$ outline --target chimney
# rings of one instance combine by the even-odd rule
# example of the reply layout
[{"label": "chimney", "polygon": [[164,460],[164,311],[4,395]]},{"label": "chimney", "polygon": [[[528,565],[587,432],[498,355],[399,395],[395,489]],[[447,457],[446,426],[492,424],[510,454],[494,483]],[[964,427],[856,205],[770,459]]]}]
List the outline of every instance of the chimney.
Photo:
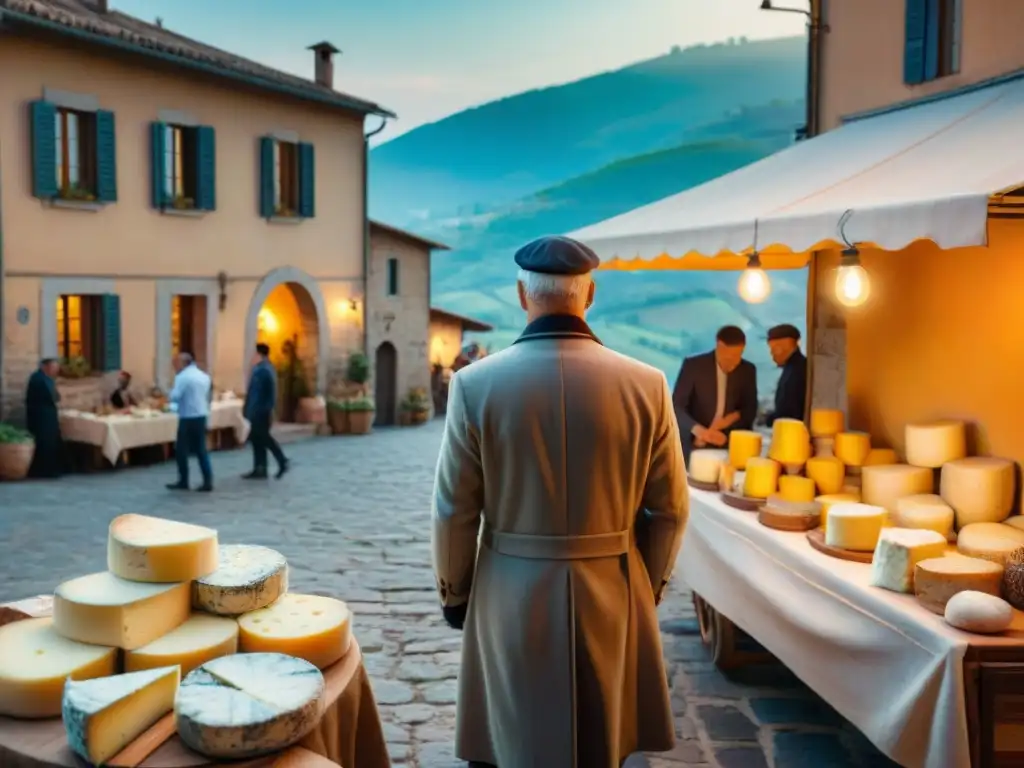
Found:
[{"label": "chimney", "polygon": [[329,42],[324,41],[311,46],[307,49],[314,51],[315,61],[315,80],[316,84],[328,88],[333,89],[333,55],[341,52]]},{"label": "chimney", "polygon": [[83,0],[82,5],[96,13],[105,14],[109,12],[109,4],[108,0]]}]

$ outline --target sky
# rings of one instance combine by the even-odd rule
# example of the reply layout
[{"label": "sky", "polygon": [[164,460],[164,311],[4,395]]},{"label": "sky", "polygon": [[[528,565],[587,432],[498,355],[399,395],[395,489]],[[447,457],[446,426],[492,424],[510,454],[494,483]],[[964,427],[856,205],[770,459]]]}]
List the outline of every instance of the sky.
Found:
[{"label": "sky", "polygon": [[[372,0],[150,0],[111,0],[111,8],[151,21],[159,17],[166,28],[296,75],[312,78],[313,54],[305,47],[325,39],[343,51],[335,60],[335,89],[376,102],[399,115],[378,137],[378,142],[472,106],[534,88],[567,82],[669,52],[672,46],[722,41],[730,37],[769,38],[803,33],[806,19],[802,14],[760,11],[760,0]],[[806,7],[806,0],[785,0],[785,6]]]}]

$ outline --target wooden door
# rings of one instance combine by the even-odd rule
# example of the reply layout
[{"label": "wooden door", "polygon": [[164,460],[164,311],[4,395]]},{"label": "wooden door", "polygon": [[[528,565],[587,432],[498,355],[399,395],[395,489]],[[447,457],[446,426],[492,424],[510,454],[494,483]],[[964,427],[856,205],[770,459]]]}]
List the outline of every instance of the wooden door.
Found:
[{"label": "wooden door", "polygon": [[397,349],[389,342],[384,342],[378,346],[375,355],[375,368],[374,372],[376,409],[375,426],[390,426],[395,425],[398,405],[397,386]]}]

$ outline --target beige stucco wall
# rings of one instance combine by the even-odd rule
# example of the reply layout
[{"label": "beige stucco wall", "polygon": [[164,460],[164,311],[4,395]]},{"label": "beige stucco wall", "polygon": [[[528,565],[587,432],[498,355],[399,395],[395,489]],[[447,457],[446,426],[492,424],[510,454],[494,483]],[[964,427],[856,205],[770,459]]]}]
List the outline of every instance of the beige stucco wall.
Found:
[{"label": "beige stucco wall", "polygon": [[992,78],[1024,67],[1024,49],[1019,41],[1024,26],[1024,3],[1019,0],[967,0],[963,1],[961,66],[959,73],[915,86],[903,84],[905,3],[895,0],[828,0],[824,3],[830,29],[823,41],[821,117],[824,131],[836,127],[844,116],[942,92]]},{"label": "beige stucco wall", "polygon": [[438,363],[446,368],[450,367],[461,350],[463,338],[463,329],[462,324],[456,321],[445,319],[431,319],[430,324],[430,361],[432,365]]}]

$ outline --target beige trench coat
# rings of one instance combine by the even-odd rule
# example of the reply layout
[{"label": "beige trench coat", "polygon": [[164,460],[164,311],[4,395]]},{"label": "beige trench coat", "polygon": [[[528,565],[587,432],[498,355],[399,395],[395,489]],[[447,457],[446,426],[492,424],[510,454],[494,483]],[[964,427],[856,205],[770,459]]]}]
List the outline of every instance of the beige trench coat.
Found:
[{"label": "beige trench coat", "polygon": [[666,380],[661,372],[601,346],[581,320],[579,330],[522,337],[515,345],[461,370],[451,381],[445,432],[437,470],[433,516],[433,561],[442,605],[457,606],[469,600],[459,685],[455,751],[460,758],[496,764],[500,768],[613,768],[634,751],[668,751],[674,746],[674,729],[655,605],[672,572],[688,514],[688,494],[679,433]]}]

